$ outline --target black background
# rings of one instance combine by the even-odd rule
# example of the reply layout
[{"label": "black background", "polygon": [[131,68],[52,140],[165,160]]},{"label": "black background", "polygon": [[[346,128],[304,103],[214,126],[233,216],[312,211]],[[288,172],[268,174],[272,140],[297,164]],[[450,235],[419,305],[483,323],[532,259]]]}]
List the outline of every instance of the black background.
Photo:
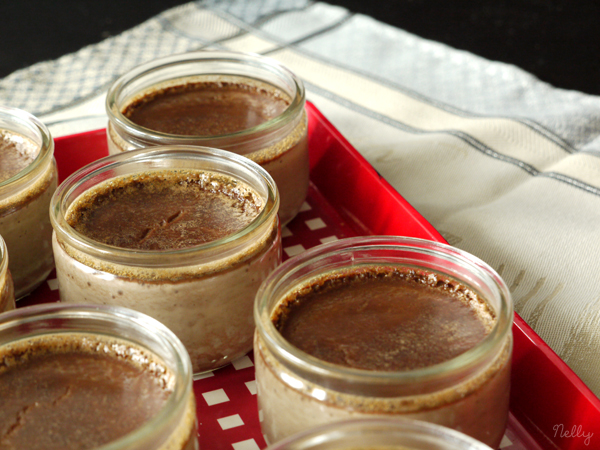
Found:
[{"label": "black background", "polygon": [[[420,36],[448,44],[453,47],[466,50],[489,59],[515,64],[554,86],[600,95],[600,1],[577,2],[564,0],[479,1],[443,0],[325,0],[326,3],[341,5],[353,12],[365,14]],[[122,32],[173,6],[188,2],[185,0],[0,0],[0,77],[37,62],[58,57]]]}]

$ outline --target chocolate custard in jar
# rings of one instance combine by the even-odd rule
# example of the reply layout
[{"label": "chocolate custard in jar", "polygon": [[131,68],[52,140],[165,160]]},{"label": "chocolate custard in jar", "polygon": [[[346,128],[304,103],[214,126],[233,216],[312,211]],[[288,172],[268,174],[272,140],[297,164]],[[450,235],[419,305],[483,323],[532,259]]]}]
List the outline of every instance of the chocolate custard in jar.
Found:
[{"label": "chocolate custard in jar", "polygon": [[195,398],[192,389],[191,363],[184,347],[171,331],[155,320],[134,311],[118,307],[46,304],[23,308],[0,315],[0,397],[4,400],[0,413],[0,447],[4,449],[20,449],[43,450],[49,449],[174,450],[197,450]]},{"label": "chocolate custard in jar", "polygon": [[4,239],[10,255],[9,268],[13,277],[15,293],[17,299],[29,293],[44,281],[54,266],[51,244],[52,229],[48,212],[51,197],[57,186],[57,169],[53,154],[54,143],[47,127],[34,116],[20,109],[0,107],[0,234]]},{"label": "chocolate custard in jar", "polygon": [[359,419],[330,423],[295,434],[268,447],[267,450],[493,450],[486,445],[457,431],[444,427],[426,422],[400,418],[392,419]]},{"label": "chocolate custard in jar", "polygon": [[309,166],[307,136],[307,116],[304,109],[305,93],[302,81],[286,68],[271,58],[253,54],[218,51],[196,51],[157,59],[136,67],[116,80],[107,93],[106,108],[109,119],[107,133],[109,153],[113,154],[133,149],[157,145],[196,145],[222,149],[246,156],[266,169],[277,183],[281,198],[279,216],[284,225],[296,215],[306,196],[309,178]]},{"label": "chocolate custard in jar", "polygon": [[288,260],[272,273],[258,291],[255,306],[256,331],[254,344],[258,403],[263,419],[260,425],[268,442],[275,442],[293,434],[320,424],[343,420],[371,418],[408,418],[426,421],[458,430],[496,449],[501,440],[507,423],[512,349],[512,299],[504,282],[489,266],[472,255],[446,245],[419,239],[396,237],[359,237],[324,244]]},{"label": "chocolate custard in jar", "polygon": [[226,151],[197,147],[167,146],[131,151],[103,158],[79,170],[61,184],[52,200],[51,217],[55,231],[53,242],[60,296],[62,303],[104,304],[124,306],[144,313],[162,322],[174,332],[187,348],[195,375],[213,369],[244,355],[252,349],[253,329],[253,302],[260,284],[281,261],[281,236],[277,213],[279,200],[275,183],[265,170],[246,158]]}]

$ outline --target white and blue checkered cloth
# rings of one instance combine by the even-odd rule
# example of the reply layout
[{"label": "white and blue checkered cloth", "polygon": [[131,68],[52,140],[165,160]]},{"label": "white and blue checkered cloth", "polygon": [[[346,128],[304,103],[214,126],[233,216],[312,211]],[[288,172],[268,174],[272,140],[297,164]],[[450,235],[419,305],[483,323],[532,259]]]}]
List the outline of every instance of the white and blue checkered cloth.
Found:
[{"label": "white and blue checkered cloth", "polygon": [[0,104],[24,109],[44,119],[55,136],[105,126],[104,96],[109,83],[135,65],[164,55],[198,49],[226,49],[266,54],[282,62],[305,81],[308,97],[388,181],[454,246],[479,256],[497,270],[509,284],[518,312],[596,393],[600,391],[600,276],[600,97],[553,88],[516,67],[487,60],[414,35],[335,6],[304,0],[218,0],[189,3],[172,9],[120,35],[52,61],[40,63],[14,73],[0,81]]}]

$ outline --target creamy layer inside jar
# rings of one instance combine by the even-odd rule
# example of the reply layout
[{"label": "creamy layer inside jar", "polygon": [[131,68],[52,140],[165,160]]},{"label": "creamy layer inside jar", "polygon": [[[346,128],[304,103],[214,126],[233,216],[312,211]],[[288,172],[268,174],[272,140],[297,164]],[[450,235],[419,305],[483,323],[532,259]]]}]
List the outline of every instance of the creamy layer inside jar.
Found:
[{"label": "creamy layer inside jar", "polygon": [[[454,280],[433,272],[408,267],[372,266],[359,269],[351,269],[325,274],[295,289],[275,306],[272,317],[274,324],[286,341],[309,355],[337,366],[373,372],[394,374],[427,368],[453,359],[481,343],[495,324],[495,314],[484,299],[471,289]],[[484,370],[472,377],[456,381],[456,385],[429,393],[415,392],[408,396],[371,396],[356,392],[340,392],[328,388],[325,375],[322,384],[299,378],[276,360],[257,334],[255,345],[259,404],[264,414],[263,431],[271,442],[320,423],[357,418],[398,415],[424,420],[456,429],[494,447],[502,438],[507,417],[508,400],[510,343],[506,344],[502,353]]]},{"label": "creamy layer inside jar", "polygon": [[[173,390],[173,375],[165,364],[153,354],[130,343],[109,337],[66,333],[62,335],[40,336],[5,345],[0,348],[0,396],[3,400],[3,406],[0,410],[0,447],[8,449],[93,449],[120,439],[140,428],[164,408]],[[192,394],[186,411],[175,431],[159,449],[188,450],[197,448],[195,428],[195,404]]]},{"label": "creamy layer inside jar", "polygon": [[[51,197],[57,185],[57,173],[55,164],[53,160],[41,169],[41,173],[19,187],[15,188],[8,186],[3,189],[11,190],[0,198],[0,232],[6,243],[9,255],[9,266],[14,282],[15,296],[18,298],[30,292],[45,279],[54,266],[51,245],[50,246],[52,231],[48,211]],[[41,148],[30,139],[18,133],[7,130],[0,130],[0,183],[15,177],[32,164],[39,154]]]},{"label": "creamy layer inside jar", "polygon": [[[182,265],[155,267],[128,264],[97,258],[79,251],[54,237],[54,250],[62,302],[113,304],[127,307],[147,314],[162,322],[178,336],[190,354],[194,374],[213,369],[247,353],[251,349],[253,328],[252,307],[255,294],[261,282],[279,264],[281,257],[279,228],[275,216],[265,231],[241,250],[216,255],[210,260]],[[122,249],[146,251],[155,264],[168,256],[169,251],[192,249],[201,245],[225,239],[252,225],[266,205],[263,200],[249,185],[225,175],[201,170],[160,170],[113,179],[98,185],[81,194],[69,208],[65,217],[70,226],[79,233],[97,242]]]},{"label": "creamy layer inside jar", "polygon": [[[290,104],[289,96],[273,86],[247,77],[219,76],[197,76],[158,85],[137,95],[123,107],[121,113],[135,124],[152,131],[174,136],[193,136],[203,138],[217,138],[245,131],[261,125],[282,115]],[[265,168],[277,183],[281,198],[279,213],[282,223],[286,223],[294,217],[306,197],[309,175],[307,132],[307,121],[304,115],[297,125],[288,133],[275,139],[263,136],[260,131],[248,136],[247,143],[242,142],[234,148],[224,148],[247,157]],[[111,154],[133,148],[109,126],[109,150]],[[265,145],[256,150],[256,141],[263,140]],[[209,145],[220,149],[219,142]]]}]

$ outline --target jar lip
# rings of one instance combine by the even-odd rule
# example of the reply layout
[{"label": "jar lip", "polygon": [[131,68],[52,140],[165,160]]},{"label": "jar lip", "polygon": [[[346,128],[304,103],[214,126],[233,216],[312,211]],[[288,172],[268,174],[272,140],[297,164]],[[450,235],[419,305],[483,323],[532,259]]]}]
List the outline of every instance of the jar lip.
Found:
[{"label": "jar lip", "polygon": [[7,248],[6,243],[2,236],[0,236],[0,276],[4,275],[7,272],[8,268],[8,263],[9,257]]},{"label": "jar lip", "polygon": [[431,440],[441,440],[445,446],[453,443],[452,449],[459,449],[453,445],[462,446],[466,444],[469,450],[492,450],[489,446],[467,435],[456,430],[432,423],[405,417],[395,418],[378,418],[352,419],[321,425],[295,434],[268,446],[266,450],[310,450],[312,443],[316,443],[319,449],[321,445],[330,443],[336,445],[341,439],[347,439],[365,437],[370,439],[391,433],[398,438],[386,441],[384,445],[408,445],[403,439],[408,439],[414,444],[414,439],[419,444],[431,444]]},{"label": "jar lip", "polygon": [[[305,89],[302,80],[286,67],[273,58],[254,53],[216,50],[197,50],[184,53],[180,53],[155,59],[139,65],[122,75],[109,87],[106,98],[105,107],[109,120],[136,138],[157,143],[182,144],[198,144],[246,138],[258,133],[278,128],[288,123],[303,110],[305,99]],[[219,62],[238,65],[242,67],[247,64],[256,67],[267,67],[269,71],[292,82],[295,91],[290,94],[291,102],[283,113],[256,126],[228,134],[203,136],[170,134],[154,130],[138,125],[122,114],[121,110],[124,105],[118,104],[118,97],[121,92],[128,84],[161,71],[170,69],[175,66],[180,65],[200,63],[214,64]],[[172,79],[195,77],[205,75],[227,75],[245,77],[243,73],[238,74],[220,73],[217,69],[208,72],[169,78],[165,80]],[[147,87],[134,93],[138,94],[144,91]]]},{"label": "jar lip", "polygon": [[[0,123],[4,121],[9,121],[21,127],[27,128],[30,132],[35,134],[39,142],[34,142],[41,148],[33,162],[16,174],[9,178],[0,182],[0,191],[1,191],[32,177],[35,173],[49,158],[53,157],[54,149],[54,142],[49,130],[44,123],[35,116],[28,112],[17,108],[0,106]],[[5,129],[22,135],[25,134],[17,129],[10,128],[0,125],[0,129]]]},{"label": "jar lip", "polygon": [[[511,331],[513,320],[513,306],[511,294],[502,278],[486,263],[474,255],[446,244],[418,238],[395,236],[363,236],[342,239],[315,247],[287,260],[274,270],[261,285],[257,293],[254,308],[255,323],[262,338],[286,360],[320,375],[347,381],[386,384],[391,381],[401,383],[412,383],[435,379],[476,365],[486,357],[492,349],[500,348],[505,338]],[[497,290],[500,297],[500,306],[495,312],[497,319],[488,335],[474,347],[451,359],[437,364],[407,371],[381,371],[352,368],[327,362],[308,354],[292,345],[278,332],[271,320],[272,308],[268,310],[267,301],[271,294],[292,275],[300,271],[317,258],[347,253],[354,250],[370,250],[383,249],[390,250],[395,248],[428,253],[465,263],[488,279]],[[350,255],[352,262],[348,267],[354,265],[354,257]]]},{"label": "jar lip", "polygon": [[[4,313],[0,318],[0,346],[13,342],[2,338],[3,333],[15,328],[26,326],[28,334],[18,339],[25,339],[43,335],[69,333],[98,334],[93,331],[86,330],[84,326],[79,326],[75,331],[71,329],[50,331],[53,329],[41,327],[36,324],[48,319],[57,319],[63,321],[71,319],[95,320],[99,323],[112,324],[116,323],[121,327],[132,328],[134,324],[138,329],[142,330],[155,341],[160,341],[175,358],[175,367],[170,367],[175,373],[175,384],[173,391],[160,411],[145,423],[130,433],[121,437],[114,441],[97,448],[97,450],[119,450],[127,448],[164,426],[172,414],[176,411],[184,408],[188,398],[191,394],[192,367],[190,358],[184,346],[174,333],[159,321],[143,313],[119,306],[78,304],[61,304],[49,303],[20,308]],[[150,351],[154,350],[126,337],[122,337],[115,333],[107,333],[108,336],[112,336],[125,341],[130,341]]]},{"label": "jar lip", "polygon": [[[197,257],[214,252],[250,238],[255,231],[274,220],[277,214],[279,205],[279,194],[275,183],[270,175],[264,168],[245,157],[223,150],[205,147],[172,145],[152,147],[124,152],[99,159],[85,166],[65,179],[54,193],[50,205],[50,218],[54,228],[63,238],[67,237],[69,243],[84,251],[99,257],[110,255],[111,260],[116,259],[126,264],[158,268],[171,267],[167,261],[169,257],[177,258],[177,265],[181,265],[184,261],[197,262]],[[237,232],[219,239],[188,248],[164,250],[143,250],[123,248],[109,245],[93,240],[77,231],[66,222],[65,213],[68,208],[65,204],[67,198],[81,183],[126,164],[154,162],[163,163],[167,160],[189,160],[191,158],[201,161],[218,161],[226,163],[231,167],[242,167],[257,175],[264,183],[266,190],[265,206],[252,222]],[[150,262],[148,257],[163,256]],[[178,167],[161,167],[165,170],[176,169]],[[198,170],[212,170],[199,168]],[[105,178],[103,182],[111,178]]]}]

